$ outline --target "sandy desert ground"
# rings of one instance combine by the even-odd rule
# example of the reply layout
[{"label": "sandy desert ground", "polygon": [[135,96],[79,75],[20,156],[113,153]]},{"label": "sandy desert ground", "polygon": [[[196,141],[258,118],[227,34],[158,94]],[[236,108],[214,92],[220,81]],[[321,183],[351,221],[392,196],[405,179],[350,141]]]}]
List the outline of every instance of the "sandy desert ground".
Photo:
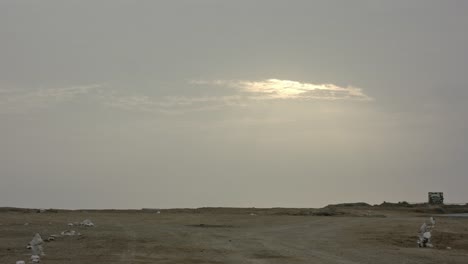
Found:
[{"label": "sandy desert ground", "polygon": [[[421,224],[439,210],[413,209],[412,208],[341,207],[321,209],[256,209],[214,208],[161,210],[160,214],[153,210],[113,211],[49,211],[37,214],[35,210],[24,210],[3,208],[0,212],[0,264],[14,263],[18,260],[29,260],[30,252],[25,246],[37,232],[44,238],[71,229],[81,232],[81,236],[60,237],[44,246],[45,254],[41,263],[49,264],[118,263],[344,263],[392,263],[468,263],[468,218],[452,217],[437,217],[437,224],[433,234],[435,248],[416,248],[417,232]],[[66,225],[71,222],[77,222],[90,218],[97,226],[90,228]]]}]

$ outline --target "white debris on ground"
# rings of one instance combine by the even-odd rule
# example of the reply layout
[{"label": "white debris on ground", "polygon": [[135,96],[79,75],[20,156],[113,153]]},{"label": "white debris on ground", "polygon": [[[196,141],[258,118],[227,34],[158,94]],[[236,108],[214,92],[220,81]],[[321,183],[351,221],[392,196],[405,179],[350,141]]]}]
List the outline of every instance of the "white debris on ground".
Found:
[{"label": "white debris on ground", "polygon": [[95,226],[93,222],[91,220],[87,219],[83,221],[79,224],[82,226],[89,227],[93,227]]},{"label": "white debris on ground", "polygon": [[31,246],[32,254],[35,255],[45,255],[43,251],[43,247],[42,246],[44,242],[41,237],[37,232],[29,244]]},{"label": "white debris on ground", "polygon": [[[44,242],[49,242],[54,241],[61,236],[81,236],[81,233],[77,232],[74,230],[65,230],[59,235],[54,234],[47,237],[47,239],[43,240],[39,233],[36,233],[33,238],[28,244],[26,248],[31,250],[31,262],[27,263],[41,263],[41,256],[45,256],[43,249]],[[95,225],[91,220],[87,219],[81,222],[68,223],[68,226],[72,227],[73,226],[94,227]],[[27,262],[20,260],[15,263],[18,264],[24,264]],[[47,211],[44,209],[40,209],[37,213],[43,213]],[[29,223],[24,223],[25,227],[29,225]],[[53,224],[50,221],[49,224]]]},{"label": "white debris on ground", "polygon": [[417,240],[418,247],[428,247],[432,248],[433,246],[431,242],[431,236],[432,238],[431,231],[435,228],[435,224],[436,222],[434,218],[435,217],[430,217],[429,221],[430,223],[429,225],[425,223],[423,223],[419,230],[418,241]]},{"label": "white debris on ground", "polygon": [[82,235],[74,230],[66,230],[60,233],[62,234],[60,235],[65,236],[75,236],[75,235],[79,236]]},{"label": "white debris on ground", "polygon": [[40,256],[38,255],[32,255],[31,258],[32,263],[39,263],[40,261]]},{"label": "white debris on ground", "polygon": [[50,242],[55,240],[56,239],[56,235],[52,235],[48,237],[45,241],[46,242]]},{"label": "white debris on ground", "polygon": [[255,213],[251,213],[248,215],[252,216],[256,216],[256,214]]}]

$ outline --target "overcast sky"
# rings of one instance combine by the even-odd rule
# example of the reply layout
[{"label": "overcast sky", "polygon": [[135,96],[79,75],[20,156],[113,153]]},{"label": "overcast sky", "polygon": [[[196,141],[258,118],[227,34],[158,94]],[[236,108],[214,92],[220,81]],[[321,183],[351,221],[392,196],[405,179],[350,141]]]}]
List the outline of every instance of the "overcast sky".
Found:
[{"label": "overcast sky", "polygon": [[249,207],[317,207],[340,202],[426,201],[428,191],[444,191],[447,202],[468,202],[468,33],[468,1],[328,1],[192,1],[29,1],[3,0],[0,4],[0,206],[78,208],[113,208],[230,206]]}]

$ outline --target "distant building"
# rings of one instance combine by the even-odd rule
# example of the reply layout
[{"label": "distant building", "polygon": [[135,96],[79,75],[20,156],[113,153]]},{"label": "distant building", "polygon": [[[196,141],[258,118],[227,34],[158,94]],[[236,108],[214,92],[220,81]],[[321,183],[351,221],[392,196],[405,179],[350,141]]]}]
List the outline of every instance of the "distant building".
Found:
[{"label": "distant building", "polygon": [[443,204],[444,202],[443,192],[429,192],[428,195],[428,203],[431,204]]}]

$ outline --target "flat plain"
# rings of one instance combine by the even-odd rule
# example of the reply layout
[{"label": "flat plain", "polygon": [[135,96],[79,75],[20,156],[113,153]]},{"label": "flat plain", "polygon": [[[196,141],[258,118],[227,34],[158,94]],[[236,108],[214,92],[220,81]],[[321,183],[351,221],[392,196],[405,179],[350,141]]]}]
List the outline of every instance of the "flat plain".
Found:
[{"label": "flat plain", "polygon": [[[80,232],[79,236],[59,236],[56,240],[44,244],[45,255],[40,262],[45,264],[122,263],[341,263],[345,264],[360,263],[439,263],[468,263],[468,218],[458,217],[438,217],[439,208],[413,208],[362,206],[338,206],[321,209],[297,209],[277,208],[267,209],[245,208],[215,208],[152,210],[48,210],[42,213],[29,209],[3,208],[0,212],[0,263],[7,264],[22,260],[28,261],[31,254],[26,245],[37,232],[43,239],[70,229]],[[437,224],[432,234],[435,248],[418,248],[416,243],[419,227],[432,215],[436,215]],[[79,222],[89,218],[95,223],[95,227],[68,226],[68,223]]]}]

